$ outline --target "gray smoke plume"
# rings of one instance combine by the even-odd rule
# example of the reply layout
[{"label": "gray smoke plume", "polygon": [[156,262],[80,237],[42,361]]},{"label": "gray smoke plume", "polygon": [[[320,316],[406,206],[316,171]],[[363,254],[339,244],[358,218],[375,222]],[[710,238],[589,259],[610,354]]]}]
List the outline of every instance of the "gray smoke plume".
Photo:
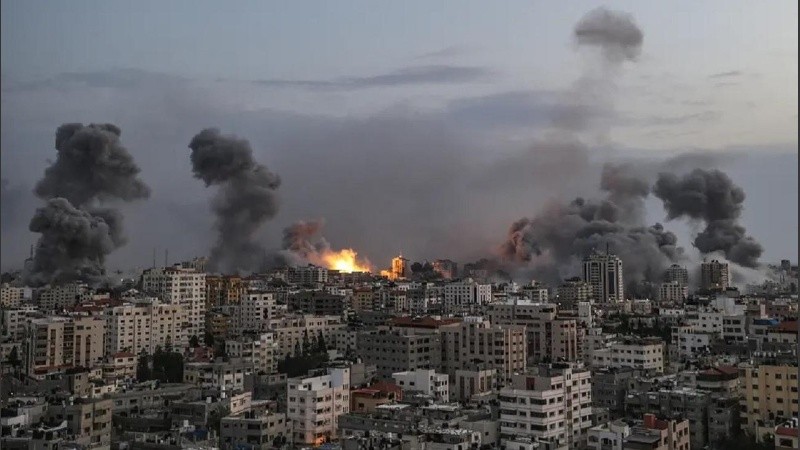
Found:
[{"label": "gray smoke plume", "polygon": [[608,61],[613,63],[617,63],[627,60],[636,60],[640,52],[643,39],[643,33],[634,22],[632,17],[628,14],[610,10],[601,7],[587,13],[579,22],[574,29],[574,36],[578,45],[593,46],[599,47]]},{"label": "gray smoke plume", "polygon": [[324,224],[323,220],[304,221],[300,220],[283,229],[282,249],[278,254],[278,263],[281,265],[290,265],[294,266],[309,263],[317,260],[316,256],[330,249],[330,244],[321,234]]},{"label": "gray smoke plume", "polygon": [[[602,169],[600,188],[606,194],[603,200],[578,198],[567,204],[553,202],[533,218],[524,218],[517,221],[510,227],[506,241],[499,248],[500,260],[513,272],[531,275],[543,281],[554,282],[577,273],[581,258],[594,250],[604,250],[606,246],[624,260],[626,280],[635,285],[642,282],[658,280],[667,266],[680,256],[681,250],[676,247],[676,237],[658,224],[649,227],[644,225],[645,200],[650,192],[650,184],[639,169],[627,164],[619,165],[605,164]],[[635,61],[641,50],[644,35],[629,15],[601,8],[590,12],[579,21],[572,34],[578,47],[599,49],[599,64],[593,59],[572,89],[571,96],[580,100],[571,110],[584,111],[586,117],[591,117],[593,111],[613,109],[614,76],[625,61]],[[580,141],[580,133],[595,130],[591,121],[571,120],[559,128],[566,133],[566,139]],[[579,150],[588,156],[588,149],[584,146],[578,146]]]},{"label": "gray smoke plume", "polygon": [[194,175],[205,182],[206,186],[219,185],[220,190],[212,202],[212,209],[216,215],[217,241],[211,250],[210,263],[212,269],[226,271],[249,271],[257,269],[263,261],[264,249],[253,237],[266,220],[274,216],[278,209],[278,202],[275,191],[280,185],[280,178],[271,172],[264,166],[254,161],[252,150],[248,141],[231,136],[221,135],[218,129],[205,129],[193,137],[189,145]]},{"label": "gray smoke plume", "polygon": [[661,173],[653,189],[654,194],[662,200],[670,220],[682,217],[697,221],[702,221],[706,228],[695,237],[694,244],[703,255],[720,250],[728,260],[746,267],[756,267],[760,256],[763,250],[760,244],[751,237],[746,235],[746,229],[738,223],[745,197],[744,191],[731,180],[725,173],[718,170],[696,169],[681,177],[671,173]]},{"label": "gray smoke plume", "polygon": [[580,197],[565,205],[553,203],[533,218],[524,218],[511,225],[506,242],[500,246],[501,260],[511,265],[527,267],[533,276],[544,281],[554,282],[577,273],[581,258],[596,250],[603,250],[607,247],[622,259],[625,266],[625,279],[634,291],[641,282],[657,282],[667,267],[681,257],[682,249],[677,246],[677,237],[659,224],[648,226],[642,225],[642,213],[645,199],[649,193],[648,184],[635,176],[633,171],[623,172],[623,167],[605,165],[600,187],[608,193],[603,200],[587,200]]},{"label": "gray smoke plume", "polygon": [[99,205],[108,200],[132,201],[149,197],[150,190],[138,177],[139,169],[129,152],[120,143],[121,130],[113,124],[89,124],[70,123],[60,126],[56,132],[55,146],[58,153],[55,162],[45,170],[45,174],[34,189],[35,194],[49,203],[37,210],[29,226],[30,231],[41,233],[33,260],[25,271],[25,282],[34,286],[79,280],[95,283],[101,281],[105,271],[103,263],[107,254],[125,244],[121,214],[115,209]]}]

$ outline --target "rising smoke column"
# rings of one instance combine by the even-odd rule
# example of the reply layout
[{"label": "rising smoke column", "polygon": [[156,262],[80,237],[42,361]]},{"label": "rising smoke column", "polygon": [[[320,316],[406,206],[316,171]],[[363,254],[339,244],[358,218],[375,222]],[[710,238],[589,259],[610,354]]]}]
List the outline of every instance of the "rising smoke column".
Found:
[{"label": "rising smoke column", "polygon": [[728,260],[746,267],[756,267],[763,248],[756,240],[746,234],[746,229],[738,223],[745,198],[745,192],[724,173],[718,170],[696,169],[681,177],[671,173],[661,173],[653,188],[654,195],[662,200],[670,220],[682,217],[704,222],[706,228],[695,237],[694,244],[703,255],[717,251],[723,252]]},{"label": "rising smoke column", "polygon": [[25,270],[25,282],[33,286],[79,280],[95,283],[103,280],[105,256],[126,243],[122,225],[122,215],[114,208],[100,206],[105,201],[131,201],[149,197],[150,190],[138,177],[140,170],[127,150],[120,143],[121,130],[113,124],[90,124],[69,123],[57,128],[55,143],[58,158],[45,171],[44,177],[35,186],[34,193],[48,203],[37,210],[29,226],[30,231],[41,233],[32,262]]},{"label": "rising smoke column", "polygon": [[315,220],[307,221],[300,220],[283,229],[282,249],[279,253],[279,257],[281,265],[297,265],[311,263],[320,260],[319,255],[331,250],[329,242],[320,234],[325,224],[323,220]]},{"label": "rising smoke column", "polygon": [[300,220],[290,225],[283,230],[282,250],[277,253],[274,258],[274,263],[280,266],[296,266],[310,264],[346,272],[371,272],[371,263],[364,258],[360,258],[355,250],[347,248],[339,250],[334,250],[328,241],[322,234],[324,224],[322,219],[307,221]]},{"label": "rising smoke column", "polygon": [[194,176],[205,182],[206,186],[217,185],[221,187],[212,203],[212,209],[216,216],[215,226],[218,232],[218,238],[211,251],[210,264],[213,269],[225,271],[244,271],[255,270],[263,261],[264,250],[260,244],[256,242],[255,235],[264,222],[275,215],[278,209],[278,201],[275,191],[280,185],[281,179],[253,159],[253,152],[248,141],[231,136],[221,135],[218,129],[205,129],[193,137],[189,145]]},{"label": "rising smoke column", "polygon": [[[676,236],[658,224],[649,227],[644,224],[645,200],[650,192],[650,183],[633,166],[605,164],[602,170],[600,188],[606,197],[601,200],[577,198],[566,204],[553,202],[532,218],[522,218],[511,225],[506,241],[499,248],[501,261],[514,268],[521,268],[538,278],[552,282],[577,272],[580,259],[594,249],[603,250],[607,246],[625,262],[625,279],[635,285],[643,281],[655,281],[661,277],[665,268],[682,254],[676,243]],[[574,38],[578,47],[597,49],[597,53],[572,90],[571,97],[584,99],[583,106],[588,111],[613,107],[613,98],[602,95],[613,92],[615,77],[625,61],[635,61],[641,50],[643,34],[629,15],[600,8],[590,12],[579,21],[574,30]],[[571,121],[572,127],[562,127],[568,134],[567,139],[579,140],[579,132],[594,131],[587,121]]]}]

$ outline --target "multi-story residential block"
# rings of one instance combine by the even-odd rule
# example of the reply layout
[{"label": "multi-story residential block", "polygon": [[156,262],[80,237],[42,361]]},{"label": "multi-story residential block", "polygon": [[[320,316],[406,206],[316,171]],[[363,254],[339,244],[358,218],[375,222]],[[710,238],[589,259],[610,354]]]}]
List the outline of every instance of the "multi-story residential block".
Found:
[{"label": "multi-story residential block", "polygon": [[91,295],[89,291],[88,286],[84,283],[67,283],[65,284],[47,287],[37,290],[34,294],[35,302],[41,310],[48,311],[60,311],[74,306]]},{"label": "multi-story residential block", "polygon": [[715,335],[715,333],[707,331],[698,331],[692,326],[673,326],[672,329],[670,351],[670,359],[676,361],[683,361],[689,359],[693,359],[708,352]]},{"label": "multi-story residential block", "polygon": [[256,373],[260,373],[269,374],[277,372],[278,355],[277,352],[277,344],[275,340],[274,333],[260,333],[257,337],[247,336],[232,340],[225,340],[225,350],[228,357],[240,359],[247,363],[251,363]]},{"label": "multi-story residential block", "polygon": [[456,371],[453,382],[450,388],[450,397],[451,401],[457,401],[465,404],[487,398],[494,394],[498,388],[497,369],[461,369]]},{"label": "multi-story residential block", "polygon": [[592,367],[631,368],[650,374],[664,373],[664,342],[659,338],[643,338],[627,336],[619,339],[607,348],[593,351]]},{"label": "multi-story residential block", "polygon": [[20,339],[24,336],[27,323],[28,316],[32,311],[14,307],[16,308],[0,308],[0,337],[16,340]]},{"label": "multi-story residential block", "polygon": [[254,373],[254,368],[252,363],[241,360],[233,360],[226,362],[192,362],[184,364],[183,382],[185,383],[208,388],[221,388],[229,392],[234,391],[240,391],[244,389],[246,377]]},{"label": "multi-story residential block", "polygon": [[729,286],[730,277],[729,274],[729,268],[727,263],[722,263],[717,260],[713,260],[709,262],[703,262],[700,267],[701,277],[700,288],[708,290],[725,291]]},{"label": "multi-story residential block", "polygon": [[0,287],[0,307],[7,308],[12,308],[20,306],[23,302],[32,300],[32,290],[28,287],[21,287],[11,286],[4,282]]},{"label": "multi-story residential block", "polygon": [[690,441],[689,437],[690,425],[688,420],[664,420],[658,419],[654,414],[645,414],[643,425],[631,428],[630,433],[625,439],[622,448],[624,450],[690,450]]},{"label": "multi-story residential block", "polygon": [[684,285],[677,281],[668,281],[660,284],[657,295],[657,301],[662,304],[681,304],[688,298],[688,286]]},{"label": "multi-story residential block", "polygon": [[206,275],[206,310],[208,311],[215,307],[231,305],[237,305],[247,293],[247,285],[246,280],[237,275]]},{"label": "multi-story residential block", "polygon": [[279,359],[287,355],[294,355],[296,348],[302,347],[304,338],[311,339],[322,335],[326,343],[333,346],[335,342],[335,337],[338,330],[347,328],[341,316],[290,315],[269,320],[265,329],[274,333],[277,346],[277,355]]},{"label": "multi-story residential block", "polygon": [[449,401],[449,378],[447,374],[441,374],[437,373],[432,369],[417,369],[413,371],[397,372],[391,375],[395,382],[403,391],[410,391],[419,392],[431,396],[436,402],[445,402]]},{"label": "multi-story residential block", "polygon": [[665,272],[664,281],[668,283],[675,282],[682,286],[689,286],[689,281],[688,270],[684,267],[677,264],[672,264]]},{"label": "multi-story residential block", "polygon": [[146,293],[159,296],[167,303],[181,305],[185,313],[186,326],[185,333],[188,338],[195,336],[202,338],[205,330],[206,308],[206,274],[191,268],[185,268],[177,265],[172,267],[146,269],[142,275],[142,290]]},{"label": "multi-story residential block", "polygon": [[601,423],[589,429],[587,442],[588,442],[587,448],[590,450],[622,450],[625,439],[631,434],[631,426],[626,422],[622,420],[613,421]]},{"label": "multi-story residential block", "polygon": [[188,345],[186,313],[183,306],[176,304],[170,304],[162,303],[155,299],[142,299],[135,302],[106,308],[102,314],[106,324],[105,347],[105,353],[110,354],[123,351],[139,354],[143,352],[153,355],[157,348],[165,349],[174,348],[180,349]]},{"label": "multi-story residential block", "polygon": [[113,403],[112,399],[87,399],[79,398],[60,404],[50,405],[45,416],[50,420],[59,423],[65,420],[70,434],[74,436],[73,442],[83,445],[89,448],[110,448],[111,444],[112,415]]},{"label": "multi-story residential block", "polygon": [[596,301],[603,303],[612,303],[621,302],[624,298],[623,265],[621,259],[612,254],[594,253],[583,259],[583,281],[591,284]]},{"label": "multi-story residential block", "polygon": [[288,282],[292,284],[310,285],[327,283],[329,278],[329,272],[327,268],[320,267],[308,264],[310,265],[299,267],[289,267],[287,274]]},{"label": "multi-story residential block", "polygon": [[319,315],[342,315],[346,305],[344,296],[338,295],[334,295],[319,291],[303,291],[289,296],[288,303],[288,308],[290,312]]},{"label": "multi-story residential block", "polygon": [[276,303],[276,292],[249,290],[240,297],[239,305],[229,309],[234,312],[234,322],[237,333],[249,332],[253,332],[257,333],[265,330],[269,320],[278,317],[278,307]]},{"label": "multi-story residential block", "polygon": [[249,410],[236,414],[230,415],[221,419],[220,426],[220,442],[223,448],[246,448],[256,450],[266,450],[275,448],[280,439],[287,435],[287,421],[286,414],[268,411]]},{"label": "multi-story residential block", "polygon": [[453,282],[446,284],[444,288],[443,308],[445,313],[462,313],[460,314],[476,312],[479,306],[487,304],[492,300],[492,288],[490,284],[481,284],[468,278],[461,281]]},{"label": "multi-story residential block", "polygon": [[377,302],[377,296],[374,290],[370,288],[361,288],[357,289],[354,289],[353,293],[349,298],[349,307],[355,311],[371,310],[375,309]]},{"label": "multi-story residential block", "polygon": [[563,305],[566,307],[570,307],[580,302],[590,302],[594,300],[594,290],[593,285],[577,277],[565,280],[557,289],[557,300],[559,305]]},{"label": "multi-story residential block", "polygon": [[592,379],[592,399],[594,407],[607,408],[611,414],[618,417],[624,415],[625,405],[625,396],[627,392],[628,381],[635,375],[634,369],[628,367],[623,367],[619,368],[604,368],[597,370],[593,370]]},{"label": "multi-story residential block", "polygon": [[104,338],[105,324],[103,320],[95,317],[49,317],[40,319],[34,319],[30,321],[23,344],[25,369],[29,375],[40,375],[73,367],[93,367],[101,362],[104,354]]},{"label": "multi-story residential block", "polygon": [[580,365],[568,364],[539,365],[529,374],[515,375],[512,386],[503,388],[499,393],[500,407],[500,426],[501,442],[517,440],[521,438],[548,441],[553,449],[584,448],[587,444],[587,434],[592,425],[591,373]]},{"label": "multi-story residential block", "polygon": [[480,317],[467,317],[462,322],[448,325],[442,327],[440,333],[442,337],[441,358],[442,370],[453,378],[457,370],[466,369],[496,369],[498,374],[498,381],[504,383],[510,382],[514,373],[524,372],[527,365],[527,348],[525,326],[519,325],[495,325]]},{"label": "multi-story residential block", "polygon": [[386,380],[392,379],[392,374],[399,372],[413,371],[419,369],[436,369],[441,365],[442,345],[440,335],[435,333],[404,333],[398,330],[379,330],[358,333],[357,342],[357,352],[365,364],[376,366],[378,376]]},{"label": "multi-story residential block", "polygon": [[578,321],[574,318],[567,318],[558,316],[558,305],[551,303],[544,303],[521,300],[513,300],[505,303],[498,303],[491,305],[488,314],[489,320],[492,324],[501,325],[516,325],[525,326],[527,338],[527,355],[531,363],[554,361],[577,361],[582,351],[581,345],[584,331],[578,327]]},{"label": "multi-story residential block", "polygon": [[794,365],[775,365],[764,364],[757,366],[748,366],[741,368],[740,378],[742,398],[741,424],[742,430],[760,440],[765,433],[772,433],[777,424],[794,417],[798,417],[798,367]]},{"label": "multi-story residential block", "polygon": [[328,368],[326,374],[315,376],[292,378],[287,381],[287,415],[290,437],[290,441],[300,445],[317,445],[336,438],[338,434],[338,417],[349,412],[350,400],[350,368]]}]

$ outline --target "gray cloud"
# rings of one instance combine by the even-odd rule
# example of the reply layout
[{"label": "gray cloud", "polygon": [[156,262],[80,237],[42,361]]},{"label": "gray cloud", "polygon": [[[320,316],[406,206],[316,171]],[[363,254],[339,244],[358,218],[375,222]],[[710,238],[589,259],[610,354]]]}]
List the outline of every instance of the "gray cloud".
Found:
[{"label": "gray cloud", "polygon": [[738,77],[744,74],[739,70],[735,70],[733,71],[720,72],[712,74],[707,77],[713,79],[726,78]]},{"label": "gray cloud", "polygon": [[467,46],[457,45],[451,45],[438,50],[422,54],[416,57],[416,59],[444,59],[452,57],[461,55],[467,52],[468,50]]},{"label": "gray cloud", "polygon": [[329,90],[353,90],[370,88],[433,84],[452,84],[482,82],[489,81],[496,75],[494,71],[481,67],[441,65],[428,65],[403,68],[389,73],[362,77],[349,77],[332,80],[298,80],[278,79],[256,80],[251,83],[262,86],[280,88],[295,88]]},{"label": "gray cloud", "polygon": [[129,89],[150,85],[162,85],[166,83],[178,83],[187,81],[187,78],[135,69],[116,69],[101,71],[64,73],[44,80],[20,82],[9,82],[3,87],[3,91],[13,92],[18,91],[33,91],[43,89],[51,89],[62,90],[69,87],[77,87],[82,86],[92,88]]},{"label": "gray cloud", "polygon": [[706,110],[701,112],[672,116],[652,116],[640,118],[632,117],[626,122],[630,125],[651,126],[671,126],[698,123],[706,123],[716,121],[722,117],[722,113],[719,111]]}]

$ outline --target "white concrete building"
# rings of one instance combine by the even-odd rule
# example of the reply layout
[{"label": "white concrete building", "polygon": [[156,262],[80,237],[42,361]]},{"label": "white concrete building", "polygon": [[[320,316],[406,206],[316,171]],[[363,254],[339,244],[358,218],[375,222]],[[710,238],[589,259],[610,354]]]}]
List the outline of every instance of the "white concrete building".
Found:
[{"label": "white concrete building", "polygon": [[614,367],[619,368],[628,367],[649,373],[663,373],[664,369],[664,344],[660,338],[633,338],[625,337],[610,346],[611,360],[607,367]]},{"label": "white concrete building", "polygon": [[289,354],[294,354],[297,344],[302,345],[304,336],[308,335],[309,339],[316,337],[321,333],[328,346],[334,345],[337,331],[347,327],[340,316],[293,315],[267,320],[266,330],[274,332],[277,345],[278,360]]},{"label": "white concrete building", "polygon": [[531,374],[515,375],[512,387],[503,388],[499,393],[500,407],[500,431],[502,444],[525,438],[550,441],[555,449],[581,448],[586,445],[588,429],[592,427],[591,382],[591,373],[580,365],[554,364],[538,366]]},{"label": "white concrete building", "polygon": [[158,346],[163,349],[169,348],[182,349],[188,345],[189,338],[184,329],[186,322],[186,313],[181,305],[160,303],[157,299],[152,298],[112,307],[106,308],[103,315],[106,324],[105,347],[105,354],[111,354],[123,351],[128,351],[137,355],[144,351],[152,355]]},{"label": "white concrete building", "polygon": [[688,286],[684,285],[677,281],[663,282],[659,286],[657,301],[660,303],[673,303],[682,304],[688,296]]},{"label": "white concrete building", "polygon": [[235,324],[239,333],[247,331],[250,332],[259,332],[264,331],[268,320],[277,317],[278,308],[276,304],[277,296],[276,292],[257,291],[251,290],[241,299],[240,304],[236,307]]},{"label": "white concrete building", "polygon": [[432,369],[417,369],[413,371],[398,372],[391,375],[397,385],[405,391],[417,391],[431,396],[438,401],[445,402],[449,401],[449,378],[447,374],[438,374]]},{"label": "white concrete building", "polygon": [[697,331],[691,326],[676,326],[672,328],[671,359],[679,360],[695,359],[707,352],[714,336],[713,333],[706,331]]},{"label": "white concrete building", "polygon": [[182,306],[186,315],[186,334],[189,338],[196,335],[200,340],[204,336],[205,328],[206,300],[206,274],[191,268],[185,268],[177,265],[172,267],[148,269],[142,274],[142,290],[147,293],[160,296],[165,302]]},{"label": "white concrete building", "polygon": [[293,378],[287,381],[287,413],[289,440],[299,445],[318,445],[328,440],[334,440],[337,436],[339,416],[349,412],[350,368],[328,368],[326,374],[317,376]]},{"label": "white concrete building", "polygon": [[0,306],[7,308],[20,306],[21,303],[32,299],[32,289],[28,287],[17,287],[11,286],[6,283],[0,285]]},{"label": "white concrete building", "polygon": [[256,339],[245,337],[238,339],[225,341],[225,350],[228,357],[235,358],[239,358],[246,362],[252,363],[255,371],[259,373],[271,374],[277,372],[277,343],[275,342],[274,333],[263,333]]},{"label": "white concrete building", "polygon": [[623,450],[623,445],[625,440],[631,433],[631,427],[625,422],[621,420],[611,421],[613,422],[602,423],[589,429],[588,436],[588,450]]},{"label": "white concrete building", "polygon": [[481,284],[468,278],[461,281],[449,283],[444,286],[444,301],[443,305],[445,313],[461,313],[473,311],[476,306],[484,305],[490,303],[492,298],[492,286],[489,284]]}]

